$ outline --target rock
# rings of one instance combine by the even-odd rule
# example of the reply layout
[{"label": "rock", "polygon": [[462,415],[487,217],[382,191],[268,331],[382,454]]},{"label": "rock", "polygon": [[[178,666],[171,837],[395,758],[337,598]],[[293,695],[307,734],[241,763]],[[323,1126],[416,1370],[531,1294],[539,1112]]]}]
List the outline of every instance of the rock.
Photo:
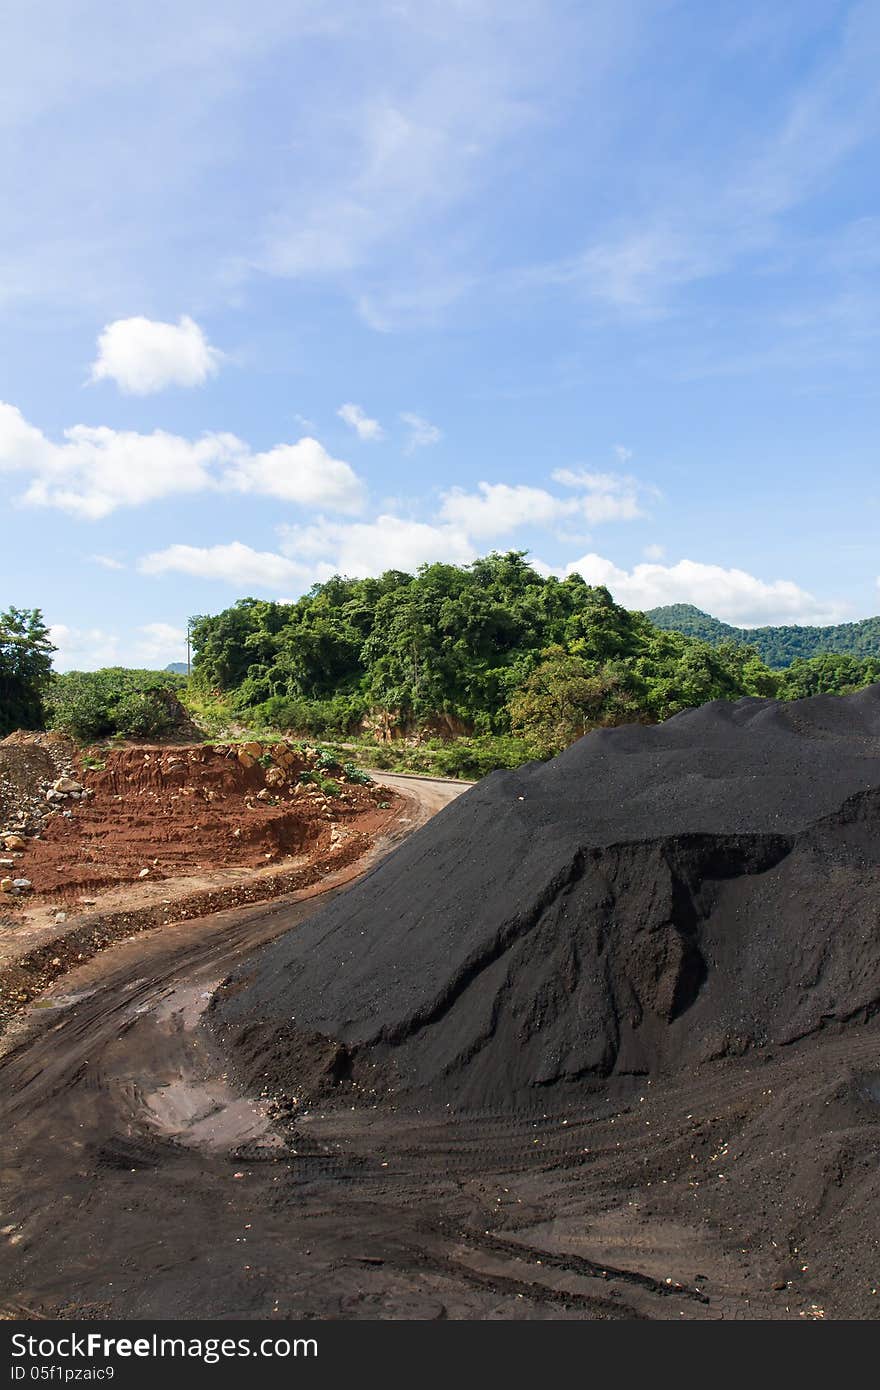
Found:
[{"label": "rock", "polygon": [[0,858],[0,868],[14,868],[15,864],[15,860],[11,857]]},{"label": "rock", "polygon": [[257,800],[265,803],[273,800],[272,795],[268,788],[264,788],[257,793]]},{"label": "rock", "polygon": [[264,750],[263,745],[257,742],[247,742],[242,745],[242,749],[251,757],[255,760],[263,756]]},{"label": "rock", "polygon": [[31,891],[33,886],[31,881],[25,878],[18,878],[13,880],[13,890],[17,893],[25,893]]},{"label": "rock", "polygon": [[7,893],[14,893],[14,881],[10,877],[6,877],[0,880],[0,891]]},{"label": "rock", "polygon": [[25,850],[27,841],[21,835],[15,834],[8,834],[3,838],[5,850]]},{"label": "rock", "polygon": [[150,868],[146,867],[139,871],[138,878],[143,879],[150,875]]},{"label": "rock", "polygon": [[279,787],[284,785],[286,779],[283,771],[280,767],[274,766],[267,769],[265,776],[265,780],[267,787]]},{"label": "rock", "polygon": [[50,789],[46,794],[47,801],[54,803],[60,802],[66,799],[67,795],[68,794],[54,789]]},{"label": "rock", "polygon": [[66,776],[62,776],[52,784],[52,790],[65,793],[78,792],[82,791],[82,784],[72,778]]},{"label": "rock", "polygon": [[271,750],[272,756],[276,764],[288,772],[297,766],[299,760],[296,754],[285,744],[277,744]]},{"label": "rock", "polygon": [[54,919],[56,924],[61,924],[67,921],[67,913],[64,911],[59,911],[55,913]]},{"label": "rock", "polygon": [[237,757],[240,765],[246,769],[254,767],[256,763],[256,759],[243,747],[238,752]]}]

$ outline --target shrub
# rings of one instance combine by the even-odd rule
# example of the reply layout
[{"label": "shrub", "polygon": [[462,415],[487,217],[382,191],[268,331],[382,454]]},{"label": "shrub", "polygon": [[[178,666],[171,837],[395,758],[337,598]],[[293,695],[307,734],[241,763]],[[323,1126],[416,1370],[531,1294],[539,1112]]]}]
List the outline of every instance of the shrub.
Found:
[{"label": "shrub", "polygon": [[107,737],[156,737],[170,732],[182,722],[183,710],[175,692],[185,684],[185,679],[173,673],[118,668],[106,668],[93,672],[71,672],[53,677],[47,700],[47,725],[83,740],[92,740]]}]

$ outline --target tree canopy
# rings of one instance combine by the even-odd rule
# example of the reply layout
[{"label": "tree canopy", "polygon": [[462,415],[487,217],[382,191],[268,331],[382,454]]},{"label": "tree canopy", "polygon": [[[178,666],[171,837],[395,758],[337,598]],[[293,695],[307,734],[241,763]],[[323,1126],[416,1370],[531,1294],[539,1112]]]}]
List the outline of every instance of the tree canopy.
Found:
[{"label": "tree canopy", "polygon": [[734,641],[715,646],[671,630],[662,632],[644,616],[617,605],[605,587],[588,585],[578,574],[562,579],[538,575],[520,551],[486,556],[467,566],[426,564],[414,576],[391,570],[376,579],[334,578],[291,604],[245,599],[215,617],[199,618],[193,626],[194,678],[204,688],[229,693],[240,710],[262,711],[272,722],[340,732],[370,709],[392,711],[403,726],[442,716],[481,734],[528,730],[553,746],[587,726],[635,718],[656,720],[710,699],[775,694],[777,679],[752,649]]},{"label": "tree canopy", "polygon": [[737,642],[752,646],[766,664],[775,669],[786,668],[796,661],[832,653],[848,655],[858,659],[880,658],[880,616],[854,622],[827,626],[806,626],[798,625],[766,626],[750,629],[733,627],[689,604],[676,604],[649,610],[647,616],[658,627],[677,631],[715,645]]},{"label": "tree canopy", "polygon": [[40,609],[9,608],[0,614],[0,737],[17,728],[38,728],[42,726],[44,714],[44,700],[51,678],[52,653],[56,650],[52,643]]}]

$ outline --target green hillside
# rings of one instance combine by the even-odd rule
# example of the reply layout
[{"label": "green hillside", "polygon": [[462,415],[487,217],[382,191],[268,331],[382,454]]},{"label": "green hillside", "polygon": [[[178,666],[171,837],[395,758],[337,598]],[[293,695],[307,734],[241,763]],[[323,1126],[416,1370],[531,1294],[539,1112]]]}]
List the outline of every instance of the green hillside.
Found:
[{"label": "green hillside", "polygon": [[799,659],[808,659],[818,655],[834,653],[862,659],[869,657],[880,658],[880,616],[851,623],[827,626],[769,626],[750,629],[736,628],[715,618],[692,605],[676,604],[650,610],[646,616],[657,627],[678,632],[716,646],[732,641],[752,645],[766,664],[775,669],[786,668]]}]

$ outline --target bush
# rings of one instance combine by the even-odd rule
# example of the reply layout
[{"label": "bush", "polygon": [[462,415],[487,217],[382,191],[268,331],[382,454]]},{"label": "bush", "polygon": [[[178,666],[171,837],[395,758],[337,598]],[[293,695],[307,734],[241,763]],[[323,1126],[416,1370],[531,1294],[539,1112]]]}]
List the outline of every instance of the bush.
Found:
[{"label": "bush", "polygon": [[256,730],[283,730],[288,732],[319,737],[330,735],[345,736],[357,728],[366,713],[366,704],[358,695],[337,695],[325,700],[310,700],[298,697],[273,696],[259,704],[248,713],[248,720]]},{"label": "bush", "polygon": [[183,712],[176,693],[185,683],[185,678],[173,673],[117,668],[107,668],[94,672],[71,672],[53,677],[47,700],[47,725],[85,741],[109,737],[149,738],[168,734],[181,723]]}]

